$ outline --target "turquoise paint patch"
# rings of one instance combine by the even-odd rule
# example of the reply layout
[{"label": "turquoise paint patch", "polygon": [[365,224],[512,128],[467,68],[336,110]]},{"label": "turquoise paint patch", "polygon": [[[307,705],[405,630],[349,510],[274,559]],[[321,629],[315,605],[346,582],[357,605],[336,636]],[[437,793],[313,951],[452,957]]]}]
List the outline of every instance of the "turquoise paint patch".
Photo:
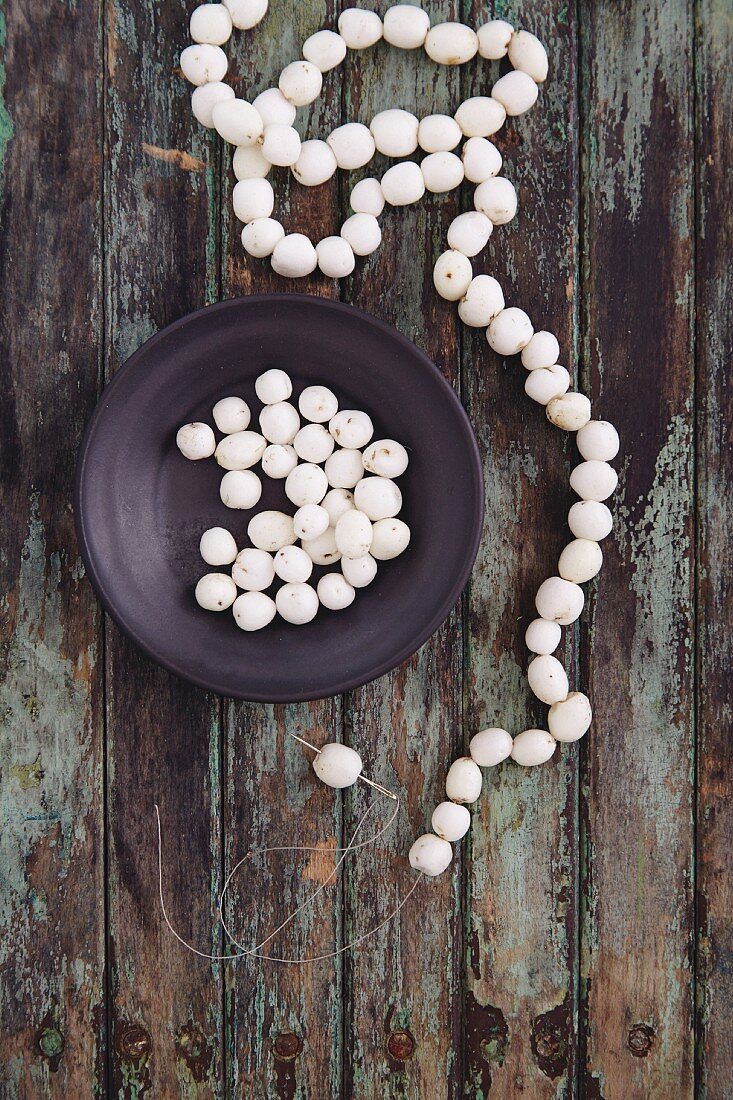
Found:
[{"label": "turquoise paint patch", "polygon": [[[6,75],[4,63],[0,60],[0,172],[4,166],[6,147],[14,135],[14,125],[4,101],[4,94]],[[0,50],[4,50],[6,42],[6,24],[4,11],[0,6]]]}]

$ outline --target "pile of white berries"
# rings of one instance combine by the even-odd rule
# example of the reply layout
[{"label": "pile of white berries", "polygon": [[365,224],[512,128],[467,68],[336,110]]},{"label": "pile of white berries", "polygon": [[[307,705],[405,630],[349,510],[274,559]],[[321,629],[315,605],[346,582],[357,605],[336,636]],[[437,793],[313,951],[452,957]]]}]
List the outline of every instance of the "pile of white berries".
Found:
[{"label": "pile of white berries", "polygon": [[[253,510],[261,499],[262,483],[254,468],[259,464],[264,475],[284,482],[284,492],[295,513],[267,509],[252,516],[246,530],[250,546],[242,548],[230,531],[218,526],[204,532],[199,545],[202,558],[210,567],[231,567],[231,573],[209,572],[197,582],[195,600],[208,611],[222,611],[231,607],[237,625],[246,632],[262,629],[278,615],[290,624],[310,623],[321,607],[340,611],[355,601],[356,589],[368,586],[376,576],[378,563],[399,556],[410,543],[410,528],[399,516],[403,496],[396,481],[408,467],[408,451],[394,439],[373,440],[374,426],[367,412],[339,408],[335,394],[325,386],[311,385],[302,390],[296,407],[290,400],[293,390],[291,379],[282,369],[270,369],[256,379],[255,392],[263,406],[258,418],[260,431],[250,430],[251,408],[240,396],[224,397],[213,406],[213,420],[222,437],[218,444],[213,430],[207,423],[189,423],[180,428],[175,439],[180,452],[191,461],[213,457],[225,471],[220,486],[221,502],[231,509]],[[341,570],[324,573],[314,587],[309,583],[314,567],[339,564]],[[284,582],[273,598],[266,593],[278,580]]]},{"label": "pile of white berries", "polygon": [[[234,213],[243,224],[242,244],[253,258],[270,258],[273,270],[284,277],[303,278],[319,268],[327,277],[339,279],[353,272],[357,258],[369,255],[380,246],[382,234],[378,219],[386,206],[405,206],[419,202],[427,192],[443,195],[467,180],[474,185],[474,211],[457,216],[448,230],[448,249],[435,264],[435,288],[449,301],[465,295],[472,278],[471,258],[483,250],[495,225],[507,224],[517,212],[517,194],[510,181],[498,177],[503,159],[490,138],[500,130],[508,116],[519,116],[534,106],[548,71],[547,53],[538,38],[526,30],[516,30],[504,20],[490,20],[476,30],[455,21],[430,26],[429,14],[410,3],[388,7],[383,20],[374,11],[348,7],[338,18],[338,32],[324,29],[308,37],[302,48],[303,58],[285,66],[276,87],[266,88],[251,101],[237,98],[225,79],[229,62],[222,48],[235,28],[250,29],[266,14],[268,0],[225,0],[196,7],[189,24],[193,44],[182,51],[180,63],[184,76],[195,86],[191,106],[196,119],[234,147],[233,166],[237,181],[232,197]],[[347,50],[360,51],[374,46],[381,40],[400,50],[424,49],[431,61],[448,66],[466,63],[476,56],[492,62],[507,57],[514,69],[494,81],[489,95],[467,98],[453,115],[433,114],[421,118],[400,107],[381,111],[368,124],[347,121],[323,139],[302,140],[294,126],[297,110],[312,103],[322,91],[323,74],[343,63]],[[288,168],[304,187],[322,186],[339,168],[348,171],[364,168],[377,153],[400,160],[380,176],[363,179],[352,188],[349,202],[353,214],[345,220],[338,235],[328,236],[314,244],[305,233],[287,231],[273,215],[276,195],[268,178],[273,167]],[[403,160],[421,153],[422,160]]]}]

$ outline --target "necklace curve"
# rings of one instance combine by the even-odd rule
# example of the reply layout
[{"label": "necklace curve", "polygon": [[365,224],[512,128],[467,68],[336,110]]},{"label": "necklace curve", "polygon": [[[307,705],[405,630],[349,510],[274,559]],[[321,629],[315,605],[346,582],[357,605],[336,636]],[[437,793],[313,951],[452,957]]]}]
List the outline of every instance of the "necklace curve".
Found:
[{"label": "necklace curve", "polygon": [[[452,863],[453,845],[465,835],[472,821],[467,806],[480,798],[483,770],[509,758],[527,768],[549,761],[559,744],[577,742],[589,730],[593,711],[585,693],[571,690],[566,672],[554,654],[561,643],[562,629],[578,620],[586,600],[581,586],[597,575],[604,559],[600,544],[611,532],[614,520],[605,502],[617,488],[618,475],[610,464],[619,452],[619,436],[613,424],[592,418],[589,398],[570,389],[570,373],[559,363],[560,345],[552,332],[535,329],[526,311],[507,304],[500,284],[492,275],[473,273],[471,260],[483,250],[495,226],[509,223],[517,211],[517,195],[512,183],[500,174],[503,158],[490,139],[511,118],[532,108],[549,69],[546,50],[537,37],[502,20],[491,20],[476,29],[454,21],[431,26],[427,11],[407,3],[389,7],[382,18],[370,9],[348,8],[339,15],[338,32],[321,29],[303,43],[303,58],[285,65],[276,87],[265,88],[251,103],[239,98],[225,81],[229,63],[223,48],[235,28],[249,31],[265,17],[269,0],[225,0],[196,7],[189,22],[193,44],[182,50],[180,70],[193,85],[192,109],[197,120],[234,146],[233,165],[237,181],[232,197],[235,216],[244,223],[241,242],[249,256],[269,260],[275,273],[288,278],[305,277],[318,268],[329,278],[344,278],[354,270],[357,258],[372,254],[382,242],[379,220],[386,207],[418,203],[426,191],[445,194],[467,180],[474,185],[474,210],[456,215],[447,231],[448,248],[437,258],[432,277],[438,295],[457,304],[458,316],[468,327],[485,328],[488,345],[502,357],[519,355],[526,370],[525,393],[545,408],[548,421],[574,435],[581,460],[570,473],[570,486],[578,498],[567,514],[572,538],[560,553],[556,572],[540,584],[535,600],[537,616],[526,629],[525,640],[531,657],[526,675],[532,693],[549,707],[546,729],[527,729],[515,734],[495,726],[475,733],[467,754],[453,761],[446,774],[446,799],[433,810],[430,830],[419,837],[409,850],[410,866],[428,877],[439,875]],[[489,95],[465,99],[453,116],[434,114],[421,118],[399,108],[380,111],[367,126],[352,121],[335,128],[326,139],[302,140],[293,125],[299,108],[313,103],[321,92],[323,74],[342,63],[348,51],[368,49],[383,39],[396,49],[423,49],[436,64],[458,65],[478,57],[491,62],[507,57],[513,69],[494,81]],[[288,167],[303,186],[318,186],[332,177],[338,168],[349,171],[365,167],[378,152],[390,158],[408,158],[421,151],[422,161],[400,159],[380,176],[361,179],[350,192],[351,213],[338,233],[314,243],[303,233],[289,232],[272,216],[276,195],[267,177],[273,166]],[[317,751],[315,770],[324,783],[339,790],[358,781],[362,762],[354,750],[334,742]]]}]

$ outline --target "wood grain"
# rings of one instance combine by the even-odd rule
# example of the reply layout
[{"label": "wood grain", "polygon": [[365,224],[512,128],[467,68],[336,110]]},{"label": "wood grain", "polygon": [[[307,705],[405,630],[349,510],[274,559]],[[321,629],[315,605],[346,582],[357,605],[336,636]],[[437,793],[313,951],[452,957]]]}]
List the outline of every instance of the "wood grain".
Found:
[{"label": "wood grain", "polygon": [[699,1095],[711,1098],[727,1094],[733,1070],[733,978],[730,962],[733,952],[733,814],[729,783],[733,770],[733,744],[730,736],[733,696],[729,659],[731,622],[733,618],[733,572],[728,533],[733,525],[733,410],[729,366],[733,349],[733,315],[731,311],[731,279],[728,258],[733,250],[733,225],[729,194],[733,165],[733,145],[725,104],[731,101],[733,42],[733,13],[729,4],[708,2],[699,4],[695,63],[697,99],[696,128],[697,224],[696,228],[697,398],[698,643],[697,762],[697,999],[698,1027],[696,1051]]},{"label": "wood grain", "polygon": [[[341,957],[308,966],[287,966],[245,959],[227,968],[226,1041],[227,1085],[230,1094],[286,1099],[339,1094],[342,1068],[341,995]],[[225,869],[229,870],[246,848],[274,845],[338,846],[341,835],[340,799],[317,781],[311,768],[312,756],[288,736],[294,731],[316,745],[342,737],[342,706],[339,698],[317,703],[275,708],[233,703],[226,706],[225,796],[224,803]],[[334,856],[286,854],[255,862],[250,871],[238,879],[228,907],[232,926],[241,931],[241,943],[254,945],[279,926],[333,869]],[[241,35],[235,65],[244,94],[251,98],[276,82],[283,65],[299,56],[302,42],[313,32],[336,21],[333,3],[311,2],[294,11],[275,4],[258,28],[258,50],[253,53]],[[273,274],[268,262],[247,257],[240,242],[241,226],[231,214],[231,150],[224,153],[225,238],[222,263],[224,295],[295,291],[336,297],[336,284],[317,273],[307,280],[287,281]],[[301,958],[336,951],[341,943],[341,886],[338,880],[266,947],[275,956]],[[274,169],[272,175],[277,197],[276,213],[288,231],[302,231],[315,242],[337,225],[338,179],[311,190],[297,185],[288,169]],[[341,70],[325,75],[323,94],[310,109],[298,112],[297,124],[302,137],[326,136],[340,120]]]},{"label": "wood grain", "polygon": [[[220,1096],[222,1071],[222,985],[218,966],[188,954],[163,926],[157,896],[157,855],[153,804],[159,803],[163,823],[165,883],[171,918],[182,934],[202,950],[215,953],[221,944],[213,914],[221,862],[219,807],[220,707],[218,701],[153,666],[110,624],[107,634],[108,820],[108,877],[110,1006],[110,1094],[128,1098],[144,1095],[200,1097]],[[191,119],[188,86],[175,70],[177,51],[186,44],[186,4],[180,0],[157,8],[141,0],[126,4],[110,0],[106,10],[106,258],[107,369],[110,374],[152,333],[218,294],[218,147]],[[161,157],[160,150],[181,154]]]},{"label": "wood grain", "polygon": [[[568,746],[543,768],[523,769],[510,762],[485,772],[485,788],[472,829],[467,883],[466,1086],[471,1096],[506,1095],[521,1088],[536,1097],[572,1095],[576,1060],[576,1006],[575,1002],[577,843],[576,815],[578,746]],[[484,330],[466,330],[464,341],[465,396],[483,450],[487,505],[484,536],[469,591],[466,663],[466,735],[495,724],[515,734],[529,727],[546,728],[547,708],[532,697],[525,680],[528,660],[523,634],[535,614],[534,595],[540,582],[555,571],[553,565],[567,536],[566,515],[570,500],[568,438],[548,425],[542,407],[528,400],[523,391],[526,373],[517,356],[503,361],[487,347]],[[496,228],[486,253],[474,270],[494,274],[505,289],[506,304],[525,307],[537,329],[548,328],[559,337],[562,364],[577,373],[577,293],[578,227],[576,83],[576,29],[574,11],[559,3],[529,12],[515,4],[502,6],[494,13],[536,33],[549,44],[550,76],[541,89],[536,110],[509,122],[496,141],[505,159],[503,174],[515,184],[521,201],[514,223]],[[576,680],[574,630],[569,629],[558,657]],[[470,83],[469,94],[480,94],[499,67]],[[469,22],[481,22],[481,6],[473,5]]]},{"label": "wood grain", "polygon": [[[423,884],[399,916],[347,959],[345,971],[345,1095],[361,1098],[457,1096],[459,1086],[461,917],[460,912],[461,859],[457,859],[452,874]],[[400,795],[403,807],[395,827],[374,850],[368,850],[352,863],[346,877],[345,934],[350,938],[379,923],[415,882],[406,857],[413,840],[428,828],[432,808],[442,798],[446,767],[460,746],[461,714],[460,668],[462,640],[460,617],[455,612],[427,645],[397,671],[355,692],[348,705],[349,740],[368,762],[369,775]],[[432,283],[432,266],[442,249],[446,226],[457,209],[455,196],[428,196],[417,207],[385,210],[382,248],[359,266],[344,288],[345,299],[389,321],[426,351],[455,386],[460,380],[459,338],[455,308],[437,298]],[[436,68],[419,52],[396,51],[382,44],[346,61],[346,118],[366,122],[378,111],[394,105],[423,114],[454,109],[459,99],[458,71]],[[373,795],[359,788],[347,802],[347,835]],[[444,3],[432,7],[434,21],[458,17],[458,7]],[[382,174],[389,164],[380,156],[361,175]]]},{"label": "wood grain", "polygon": [[693,757],[693,477],[692,266],[693,262],[692,27],[688,3],[617,5],[601,2],[583,8],[583,97],[584,303],[583,348],[589,390],[597,414],[618,424],[622,437],[619,490],[614,498],[615,538],[604,545],[605,560],[587,640],[587,676],[596,717],[588,743],[582,810],[584,826],[582,973],[587,1050],[585,1088],[589,1097],[690,1096],[693,1091],[692,761]]},{"label": "wood grain", "polygon": [[0,509],[0,760],[2,764],[0,854],[0,1093],[6,1099],[103,1095],[105,1074],[103,851],[103,758],[101,616],[86,580],[76,544],[71,503],[76,450],[98,390],[102,337],[100,232],[102,189],[102,162],[99,133],[99,7],[95,0],[81,0],[75,5],[29,6],[13,0],[0,13],[0,380],[2,505]]}]

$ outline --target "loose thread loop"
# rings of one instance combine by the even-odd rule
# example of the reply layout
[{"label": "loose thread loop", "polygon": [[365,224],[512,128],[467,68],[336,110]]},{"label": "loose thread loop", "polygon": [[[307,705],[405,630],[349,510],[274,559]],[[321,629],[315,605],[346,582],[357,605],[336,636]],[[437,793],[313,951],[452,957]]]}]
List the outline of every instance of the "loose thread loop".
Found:
[{"label": "loose thread loop", "polygon": [[[298,914],[313,903],[333,880],[348,854],[372,845],[390,829],[399,811],[400,801],[398,797],[377,784],[367,781],[385,796],[394,800],[396,804],[394,810],[386,824],[367,840],[356,842],[361,829],[377,803],[371,802],[360,819],[348,844],[344,847],[324,848],[313,846],[269,846],[252,850],[239,860],[228,874],[218,898],[218,918],[223,931],[237,951],[223,954],[211,954],[198,949],[184,939],[172,925],[166,909],[163,890],[162,830],[159,806],[155,804],[158,840],[158,876],[159,900],[164,921],[172,935],[188,950],[200,957],[215,961],[230,961],[247,956],[277,963],[298,965],[334,958],[359,945],[394,919],[409,899],[424,876],[420,875],[400,902],[383,920],[360,936],[339,948],[324,954],[302,958],[287,958],[262,953],[261,949],[290,924]],[[263,855],[272,852],[316,852],[320,854],[341,854],[327,878],[271,933],[253,948],[245,948],[236,938],[227,923],[224,914],[224,902],[234,876],[243,864],[257,855]]]}]

